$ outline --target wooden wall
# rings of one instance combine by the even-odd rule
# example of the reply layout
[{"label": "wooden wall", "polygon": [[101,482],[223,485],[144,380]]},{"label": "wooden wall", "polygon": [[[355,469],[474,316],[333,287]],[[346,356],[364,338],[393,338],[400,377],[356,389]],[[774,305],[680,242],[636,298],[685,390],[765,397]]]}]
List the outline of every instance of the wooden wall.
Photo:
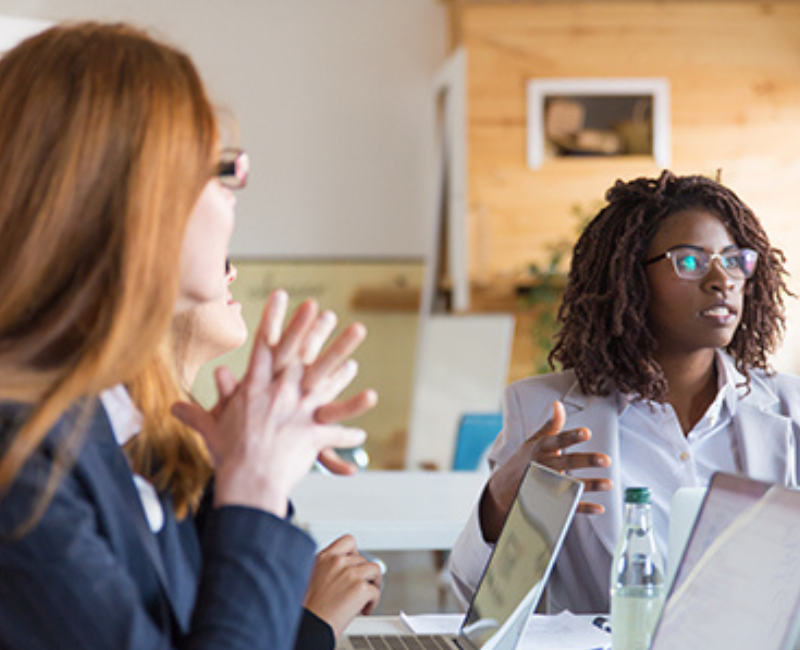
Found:
[{"label": "wooden wall", "polygon": [[[541,260],[548,245],[574,233],[573,209],[592,210],[615,179],[658,174],[656,163],[645,158],[551,160],[534,172],[526,164],[526,82],[532,78],[575,77],[665,77],[671,84],[672,138],[672,169],[678,173],[712,173],[722,167],[724,180],[759,214],[775,244],[785,250],[795,277],[800,269],[800,2],[716,1],[589,1],[565,2],[469,2],[458,5],[459,37],[468,55],[468,114],[470,273],[477,284],[495,284],[518,276],[532,260]],[[791,332],[777,365],[785,369],[800,368],[800,344]],[[799,321],[797,305],[791,305],[790,321]]]}]

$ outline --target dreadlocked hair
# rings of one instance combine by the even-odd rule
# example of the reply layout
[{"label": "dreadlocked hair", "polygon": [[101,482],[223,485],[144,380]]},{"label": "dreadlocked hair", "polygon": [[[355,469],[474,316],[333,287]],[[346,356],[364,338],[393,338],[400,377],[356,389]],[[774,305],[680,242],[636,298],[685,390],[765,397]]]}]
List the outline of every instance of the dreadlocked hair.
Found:
[{"label": "dreadlocked hair", "polygon": [[740,324],[725,351],[730,354],[749,387],[751,369],[772,372],[767,360],[782,340],[785,327],[784,294],[792,295],[785,283],[784,253],[771,246],[765,231],[752,211],[731,190],[704,176],[677,176],[665,170],[658,179],[639,178],[629,182],[618,181],[606,193],[607,204],[587,226],[575,246],[565,294],[557,316],[559,328],[548,361],[554,369],[557,362],[565,369],[573,369],[584,394],[607,395],[615,390],[636,395],[645,400],[665,402],[668,388],[666,378],[655,356],[657,343],[648,326],[647,316],[650,294],[644,263],[650,242],[664,221],[673,214],[692,209],[706,210],[720,219],[737,245],[755,250],[758,254],[758,262],[753,276],[745,283],[743,312]]}]

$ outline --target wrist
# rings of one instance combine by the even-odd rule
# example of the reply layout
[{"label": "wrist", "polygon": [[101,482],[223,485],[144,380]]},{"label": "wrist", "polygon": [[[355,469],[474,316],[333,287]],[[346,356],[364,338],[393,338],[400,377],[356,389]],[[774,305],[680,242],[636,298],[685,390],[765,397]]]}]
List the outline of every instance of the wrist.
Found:
[{"label": "wrist", "polygon": [[231,506],[244,506],[263,510],[282,518],[288,515],[289,500],[288,490],[284,490],[268,481],[260,481],[251,476],[240,477],[236,476],[228,477],[218,471],[215,482],[214,507]]}]

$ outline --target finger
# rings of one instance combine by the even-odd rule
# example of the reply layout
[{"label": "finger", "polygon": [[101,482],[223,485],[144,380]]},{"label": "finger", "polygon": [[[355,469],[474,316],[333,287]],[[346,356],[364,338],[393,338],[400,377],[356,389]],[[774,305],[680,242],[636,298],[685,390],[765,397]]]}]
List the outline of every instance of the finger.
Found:
[{"label": "finger", "polygon": [[301,396],[297,387],[302,378],[303,368],[299,360],[294,360],[273,382],[274,388],[272,389],[271,402],[271,409],[277,413],[290,413],[296,409],[299,403]]},{"label": "finger", "polygon": [[316,320],[319,308],[315,300],[306,300],[297,308],[279,341],[273,348],[275,373],[279,373],[290,364],[300,360],[300,347]]},{"label": "finger", "polygon": [[363,444],[366,441],[367,435],[362,429],[333,425],[322,427],[317,427],[319,438],[319,445],[320,449],[327,448],[349,448],[356,447]]},{"label": "finger", "polygon": [[562,403],[558,400],[553,403],[552,417],[533,435],[529,439],[529,444],[535,448],[541,448],[541,450],[550,452],[558,455],[560,453],[559,449],[551,446],[543,446],[547,441],[546,439],[556,436],[566,424],[566,414]]},{"label": "finger", "polygon": [[251,352],[248,367],[241,382],[247,386],[257,386],[259,390],[265,390],[273,378],[274,371],[273,356],[269,343],[270,331],[279,319],[278,328],[282,323],[282,315],[275,312],[284,309],[279,303],[288,297],[282,298],[275,294],[282,293],[286,296],[285,292],[274,292],[270,296],[264,309]]},{"label": "finger", "polygon": [[592,478],[581,479],[584,484],[584,492],[607,492],[613,490],[613,483],[610,479]]},{"label": "finger", "polygon": [[359,469],[357,465],[345,460],[333,449],[325,449],[320,452],[317,459],[323,467],[333,474],[337,475],[348,476],[358,473]]},{"label": "finger", "polygon": [[349,359],[335,371],[314,386],[313,390],[306,394],[306,398],[311,404],[321,405],[329,402],[336,398],[355,378],[358,373],[358,363],[353,359]]},{"label": "finger", "polygon": [[380,590],[377,590],[377,593],[373,591],[370,599],[361,611],[361,615],[367,616],[371,614],[375,609],[379,603],[381,595]]},{"label": "finger", "polygon": [[601,505],[594,503],[580,502],[577,508],[577,512],[584,514],[594,515],[598,514],[602,514],[605,512],[605,508]]},{"label": "finger", "polygon": [[559,454],[564,450],[587,441],[591,438],[591,432],[585,428],[581,428],[561,432],[556,435],[550,435],[539,440],[537,450],[541,452]]},{"label": "finger", "polygon": [[373,390],[365,390],[355,396],[340,402],[330,402],[316,409],[314,416],[314,420],[320,424],[333,424],[345,420],[351,419],[359,416],[375,407],[378,402],[378,394]]},{"label": "finger", "polygon": [[306,391],[312,390],[318,382],[335,370],[353,354],[366,337],[367,330],[362,323],[355,323],[348,326],[331,344],[328,348],[307,370],[303,386]]},{"label": "finger", "polygon": [[348,554],[357,553],[357,546],[355,538],[351,535],[345,534],[335,540],[319,553],[343,555]]},{"label": "finger", "polygon": [[553,411],[551,419],[547,421],[543,427],[536,433],[546,436],[553,436],[560,432],[566,424],[566,413],[563,404],[558,400],[553,403]]},{"label": "finger", "polygon": [[337,318],[334,312],[327,310],[319,315],[302,344],[300,350],[300,356],[303,363],[310,365],[316,361],[323,346],[337,325]]},{"label": "finger", "polygon": [[238,383],[235,376],[230,369],[224,366],[219,366],[214,372],[214,377],[217,390],[221,399],[226,400],[232,395],[236,388]]},{"label": "finger", "polygon": [[272,347],[276,346],[280,340],[284,321],[288,307],[288,295],[285,290],[279,289],[271,293],[267,300],[262,318],[262,326],[259,327],[259,332],[264,336],[267,346]]},{"label": "finger", "polygon": [[543,464],[545,464],[553,469],[560,471],[575,469],[581,469],[599,467],[604,468],[610,466],[610,459],[606,454],[596,453],[573,453],[556,456],[552,456],[544,460]]},{"label": "finger", "polygon": [[365,563],[364,579],[379,589],[382,587],[383,574],[381,568],[377,563],[365,560],[366,564]]}]

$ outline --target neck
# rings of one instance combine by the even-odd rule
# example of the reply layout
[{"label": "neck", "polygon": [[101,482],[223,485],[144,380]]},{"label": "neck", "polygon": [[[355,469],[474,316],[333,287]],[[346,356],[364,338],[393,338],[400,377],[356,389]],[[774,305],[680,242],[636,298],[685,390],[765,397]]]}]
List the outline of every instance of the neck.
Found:
[{"label": "neck", "polygon": [[202,364],[198,359],[186,358],[183,361],[180,371],[180,380],[183,387],[187,393],[190,393],[199,371]]},{"label": "neck", "polygon": [[689,432],[703,416],[717,395],[717,374],[714,350],[704,350],[696,354],[676,359],[663,359],[659,361],[668,383],[667,401],[675,410],[685,435]]}]

